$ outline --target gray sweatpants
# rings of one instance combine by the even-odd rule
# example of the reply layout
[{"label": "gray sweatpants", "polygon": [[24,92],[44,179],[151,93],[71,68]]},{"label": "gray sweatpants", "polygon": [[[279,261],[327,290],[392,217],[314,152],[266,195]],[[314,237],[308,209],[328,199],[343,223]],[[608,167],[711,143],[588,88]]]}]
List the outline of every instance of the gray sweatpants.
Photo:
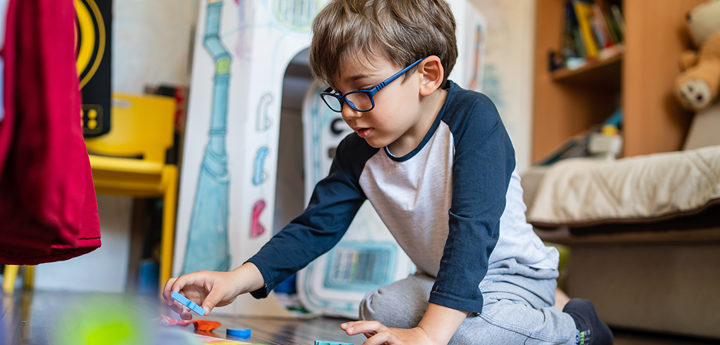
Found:
[{"label": "gray sweatpants", "polygon": [[[554,306],[557,270],[545,269],[536,269],[518,263],[513,259],[507,259],[491,265],[486,276],[479,285],[483,294],[484,302],[482,313],[476,316],[468,316],[451,339],[450,344],[575,344],[576,328],[572,318]],[[406,328],[416,327],[427,309],[430,292],[435,279],[425,274],[418,273],[379,289],[367,293],[360,305],[360,320],[377,320],[387,327]]]}]

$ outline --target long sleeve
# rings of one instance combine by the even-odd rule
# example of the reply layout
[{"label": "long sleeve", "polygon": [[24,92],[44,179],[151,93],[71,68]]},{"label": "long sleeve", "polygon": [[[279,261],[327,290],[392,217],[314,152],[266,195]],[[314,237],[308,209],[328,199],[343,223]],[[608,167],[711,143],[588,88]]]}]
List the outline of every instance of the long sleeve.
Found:
[{"label": "long sleeve", "polygon": [[444,248],[437,279],[432,289],[429,302],[460,310],[481,313],[483,304],[483,297],[478,285],[487,273],[490,255],[498,242],[500,231],[500,219],[505,209],[508,186],[515,166],[514,149],[495,107],[486,96],[480,94],[465,116],[456,116],[449,124],[454,136],[455,150],[452,174],[452,199],[449,211],[449,234]]}]

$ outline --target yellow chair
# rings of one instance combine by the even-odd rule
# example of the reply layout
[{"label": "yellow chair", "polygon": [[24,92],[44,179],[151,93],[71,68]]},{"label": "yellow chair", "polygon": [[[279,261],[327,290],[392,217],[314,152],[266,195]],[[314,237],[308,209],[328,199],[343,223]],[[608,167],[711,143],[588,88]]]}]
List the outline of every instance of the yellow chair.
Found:
[{"label": "yellow chair", "polygon": [[[15,283],[16,277],[19,271],[20,266],[16,265],[5,265],[4,272],[3,286],[2,287],[4,293],[8,294],[13,292]],[[25,266],[25,279],[24,284],[25,288],[33,288],[34,270],[34,266]]]},{"label": "yellow chair", "polygon": [[[166,152],[173,144],[175,102],[173,98],[145,95],[132,95],[115,93],[113,97],[113,105],[110,132],[102,136],[85,140],[88,149],[96,193],[116,194],[137,197],[163,197],[164,204],[163,209],[160,263],[160,279],[161,285],[171,277],[178,182],[177,166],[165,163]],[[6,293],[12,292],[18,266],[6,265],[3,288]],[[32,287],[32,270],[26,272],[26,287]]]}]

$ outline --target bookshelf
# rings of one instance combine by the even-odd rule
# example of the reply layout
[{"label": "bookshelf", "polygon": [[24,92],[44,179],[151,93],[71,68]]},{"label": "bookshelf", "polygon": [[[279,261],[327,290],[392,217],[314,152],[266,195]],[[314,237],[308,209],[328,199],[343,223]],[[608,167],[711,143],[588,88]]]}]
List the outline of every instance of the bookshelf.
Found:
[{"label": "bookshelf", "polygon": [[536,15],[535,59],[532,154],[533,163],[541,160],[563,144],[567,139],[603,121],[622,105],[625,113],[623,133],[624,137],[623,156],[630,156],[679,150],[689,126],[692,115],[678,105],[672,95],[673,82],[680,72],[678,62],[680,52],[691,46],[685,27],[685,13],[706,0],[662,0],[662,7],[654,0],[622,0],[622,10],[625,21],[625,37],[623,49],[608,57],[594,61],[574,70],[561,69],[550,72],[548,68],[548,51],[559,49],[563,29],[564,7],[566,0],[538,0]]},{"label": "bookshelf", "polygon": [[565,82],[607,87],[619,87],[620,83],[621,67],[622,59],[624,51],[624,45],[620,51],[612,56],[602,59],[588,62],[581,67],[574,69],[561,68],[551,72],[551,79],[555,82]]}]

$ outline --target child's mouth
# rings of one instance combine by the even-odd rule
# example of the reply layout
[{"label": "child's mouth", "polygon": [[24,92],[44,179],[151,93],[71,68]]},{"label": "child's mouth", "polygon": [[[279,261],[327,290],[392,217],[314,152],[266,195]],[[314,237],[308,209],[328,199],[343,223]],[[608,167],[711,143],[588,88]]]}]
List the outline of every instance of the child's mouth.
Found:
[{"label": "child's mouth", "polygon": [[361,129],[357,129],[357,134],[362,138],[368,137],[374,130],[373,128],[359,128]]}]

